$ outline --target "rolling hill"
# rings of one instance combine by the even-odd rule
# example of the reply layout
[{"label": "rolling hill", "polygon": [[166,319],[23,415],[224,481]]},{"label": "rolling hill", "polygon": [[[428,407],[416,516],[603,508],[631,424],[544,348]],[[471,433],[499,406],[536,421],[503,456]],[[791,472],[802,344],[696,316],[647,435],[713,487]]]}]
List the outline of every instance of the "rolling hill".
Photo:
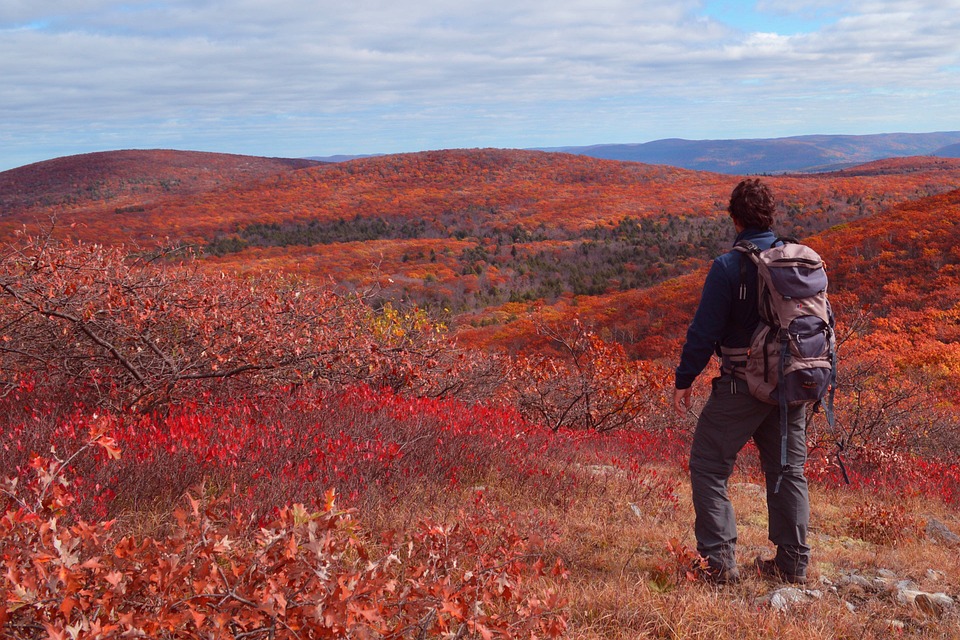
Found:
[{"label": "rolling hill", "polygon": [[[448,310],[462,327],[502,324],[534,305],[636,309],[648,288],[695,269],[728,245],[731,229],[723,207],[736,176],[559,153],[483,149],[440,151],[376,157],[335,164],[172,151],[122,151],[65,158],[0,173],[3,202],[0,237],[24,227],[40,230],[56,214],[61,236],[110,244],[156,245],[168,243],[193,245],[209,268],[253,274],[276,270],[347,288],[376,289],[381,298]],[[947,192],[960,185],[960,160],[928,157],[886,159],[831,173],[774,176],[767,178],[780,200],[778,232],[806,238],[835,226],[878,214],[889,207]],[[644,344],[636,323],[610,321],[615,339],[628,344]],[[502,339],[513,330],[502,327],[485,331]],[[691,295],[667,295],[673,303]]]},{"label": "rolling hill", "polygon": [[[866,321],[859,331],[872,336],[866,341],[874,352],[902,353],[906,346],[903,364],[930,366],[960,384],[960,334],[957,330],[960,301],[960,188],[942,194],[902,203],[856,221],[840,224],[805,240],[822,255],[829,269],[831,298],[842,327]],[[635,357],[653,360],[675,358],[697,303],[708,264],[704,263],[691,272],[649,288],[576,299],[568,297],[552,307],[548,316],[562,324],[577,316],[592,318],[601,334],[627,345]],[[536,340],[532,319],[543,310],[534,311],[530,305],[497,310],[499,317],[513,316],[512,323],[464,329],[474,343],[524,345]]]},{"label": "rolling hill", "polygon": [[29,213],[40,214],[84,207],[110,205],[115,208],[129,204],[137,208],[156,199],[176,195],[194,195],[230,185],[258,180],[284,172],[320,164],[310,160],[259,157],[201,152],[161,150],[122,150],[77,155],[31,164],[0,173],[0,219]]},{"label": "rolling hill", "polygon": [[[55,213],[61,236],[84,240],[146,247],[169,243],[193,245],[209,268],[253,274],[276,270],[348,288],[376,289],[381,298],[448,310],[463,324],[497,324],[528,305],[638,291],[689,271],[726,247],[731,236],[724,201],[738,178],[720,174],[558,153],[482,149],[441,151],[368,158],[334,164],[165,151],[120,152],[59,159],[0,174],[5,199],[0,238],[24,227],[40,231]],[[885,160],[827,174],[768,177],[781,202],[779,232],[805,238],[835,225],[875,214],[891,205],[949,191],[960,183],[960,160],[922,157]]]}]

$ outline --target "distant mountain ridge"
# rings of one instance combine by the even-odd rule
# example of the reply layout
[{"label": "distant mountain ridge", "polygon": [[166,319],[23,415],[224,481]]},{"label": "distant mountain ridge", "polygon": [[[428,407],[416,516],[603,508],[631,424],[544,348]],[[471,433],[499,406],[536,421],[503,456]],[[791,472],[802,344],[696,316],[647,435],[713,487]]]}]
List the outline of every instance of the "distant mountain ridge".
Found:
[{"label": "distant mountain ridge", "polygon": [[765,139],[698,140],[665,139],[635,144],[606,144],[549,148],[541,150],[570,153],[605,159],[669,165],[687,169],[739,175],[765,173],[802,173],[831,171],[886,158],[916,156],[958,157],[960,153],[960,131],[925,133],[898,133],[867,135],[812,135]]}]

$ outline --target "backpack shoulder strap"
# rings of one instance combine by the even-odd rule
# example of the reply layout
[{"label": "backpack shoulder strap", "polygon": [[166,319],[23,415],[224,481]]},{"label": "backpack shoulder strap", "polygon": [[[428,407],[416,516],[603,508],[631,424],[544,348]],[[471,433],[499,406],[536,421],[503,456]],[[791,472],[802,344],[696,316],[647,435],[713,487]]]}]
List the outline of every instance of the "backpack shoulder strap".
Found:
[{"label": "backpack shoulder strap", "polygon": [[758,256],[761,251],[757,245],[748,240],[741,240],[736,242],[733,249],[742,253],[754,256]]},{"label": "backpack shoulder strap", "polygon": [[739,265],[739,300],[743,301],[747,299],[746,276],[746,262],[743,257],[747,255],[754,264],[758,264],[760,259],[759,257],[761,250],[757,245],[748,240],[740,240],[734,245],[733,249],[741,253],[741,257]]}]

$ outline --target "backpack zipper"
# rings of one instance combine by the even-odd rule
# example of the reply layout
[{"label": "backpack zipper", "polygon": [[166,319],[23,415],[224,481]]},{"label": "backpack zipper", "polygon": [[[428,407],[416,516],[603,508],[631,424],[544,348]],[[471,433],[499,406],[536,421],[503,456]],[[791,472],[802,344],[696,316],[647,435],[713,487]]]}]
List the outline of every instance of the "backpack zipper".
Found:
[{"label": "backpack zipper", "polygon": [[818,266],[822,265],[822,261],[815,260],[811,259],[801,258],[779,258],[771,261],[771,264],[784,263],[798,263],[805,264],[813,266]]}]

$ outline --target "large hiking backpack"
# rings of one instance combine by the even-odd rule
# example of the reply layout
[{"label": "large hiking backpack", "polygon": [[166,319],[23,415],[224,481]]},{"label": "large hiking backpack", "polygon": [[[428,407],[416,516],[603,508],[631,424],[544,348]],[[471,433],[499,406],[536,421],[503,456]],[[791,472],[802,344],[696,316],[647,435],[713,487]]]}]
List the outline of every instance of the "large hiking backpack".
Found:
[{"label": "large hiking backpack", "polygon": [[[762,401],[780,406],[782,438],[781,466],[786,469],[787,423],[787,408],[812,403],[824,406],[828,422],[833,426],[833,395],[836,384],[836,346],[833,315],[827,296],[827,277],[821,257],[812,248],[789,239],[779,239],[781,243],[763,251],[749,241],[738,242],[734,248],[752,260],[758,269],[758,309],[761,321],[753,335],[742,372],[751,394]],[[745,285],[741,283],[741,299],[746,299]]]},{"label": "large hiking backpack", "polygon": [[[765,402],[793,406],[822,401],[835,382],[835,352],[834,319],[827,295],[827,276],[820,256],[812,249],[805,245],[781,239],[781,245],[762,250],[748,241],[741,241],[734,247],[755,262],[758,270],[758,309],[761,321],[753,335],[746,359],[745,377],[752,394]],[[741,290],[741,298],[745,300],[745,291]]]}]

